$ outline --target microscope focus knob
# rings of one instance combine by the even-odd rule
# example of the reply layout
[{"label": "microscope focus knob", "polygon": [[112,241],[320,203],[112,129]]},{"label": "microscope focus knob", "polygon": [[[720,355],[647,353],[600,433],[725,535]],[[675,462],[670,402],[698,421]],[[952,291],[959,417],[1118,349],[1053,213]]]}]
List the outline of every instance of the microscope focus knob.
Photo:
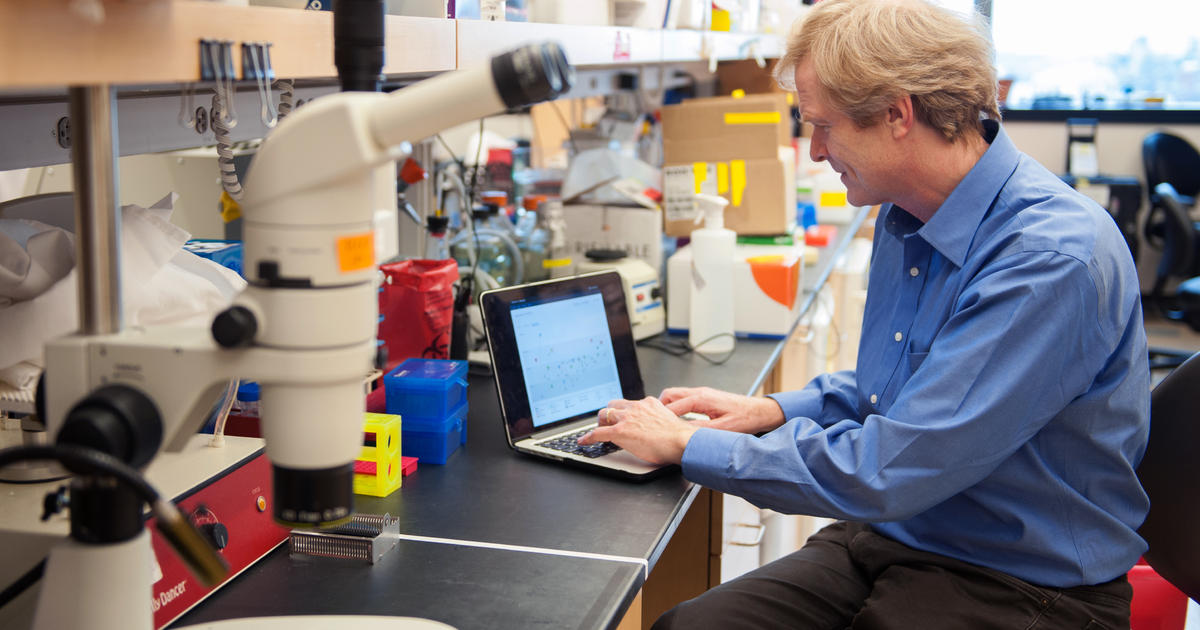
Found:
[{"label": "microscope focus knob", "polygon": [[[96,389],[74,406],[66,415],[55,439],[57,444],[78,446],[95,449],[117,458],[134,467],[144,467],[157,453],[163,438],[161,415],[153,401],[139,390],[123,384],[112,384]],[[74,470],[78,473],[89,472]]]},{"label": "microscope focus knob", "polygon": [[223,347],[232,348],[246,346],[252,342],[257,332],[257,321],[253,312],[248,308],[239,305],[235,305],[218,314],[213,320],[211,328],[214,340]]},{"label": "microscope focus knob", "polygon": [[224,549],[229,544],[229,535],[228,528],[223,524],[219,522],[201,524],[199,528],[203,536],[218,550]]}]

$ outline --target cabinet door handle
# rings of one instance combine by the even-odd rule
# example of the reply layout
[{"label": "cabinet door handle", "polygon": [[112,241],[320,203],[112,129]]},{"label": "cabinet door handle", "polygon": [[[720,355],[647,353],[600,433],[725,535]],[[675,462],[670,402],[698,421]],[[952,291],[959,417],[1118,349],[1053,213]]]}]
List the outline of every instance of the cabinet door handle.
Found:
[{"label": "cabinet door handle", "polygon": [[761,543],[765,533],[765,526],[760,523],[748,523],[738,522],[733,524],[734,527],[742,527],[757,530],[753,541],[749,542],[740,542],[732,539],[729,543],[730,545],[752,547],[757,546]]}]

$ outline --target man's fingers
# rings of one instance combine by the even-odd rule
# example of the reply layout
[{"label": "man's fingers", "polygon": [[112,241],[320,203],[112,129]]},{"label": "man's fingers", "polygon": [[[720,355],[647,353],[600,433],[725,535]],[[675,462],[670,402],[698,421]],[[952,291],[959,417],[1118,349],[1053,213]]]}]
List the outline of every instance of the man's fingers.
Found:
[{"label": "man's fingers", "polygon": [[612,441],[609,437],[613,429],[609,427],[598,427],[578,438],[578,444],[583,445],[587,445],[601,442]]},{"label": "man's fingers", "polygon": [[674,387],[664,389],[658,398],[664,403],[667,403],[679,400],[680,399],[685,398],[691,394],[693,388],[687,388]]},{"label": "man's fingers", "polygon": [[663,402],[666,408],[676,415],[681,415],[694,410],[694,399],[687,398],[670,402],[664,400]]}]

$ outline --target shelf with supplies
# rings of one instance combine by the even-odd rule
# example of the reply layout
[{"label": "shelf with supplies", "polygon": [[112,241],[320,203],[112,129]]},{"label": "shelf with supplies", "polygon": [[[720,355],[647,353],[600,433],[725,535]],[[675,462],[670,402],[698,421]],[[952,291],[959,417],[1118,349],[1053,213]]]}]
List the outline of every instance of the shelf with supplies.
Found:
[{"label": "shelf with supplies", "polygon": [[[69,143],[60,132],[68,128],[66,88],[73,85],[112,85],[119,101],[119,154],[124,156],[212,145],[214,141],[210,126],[179,124],[210,105],[212,80],[202,80],[202,40],[227,42],[241,124],[231,129],[231,140],[238,142],[264,137],[270,126],[258,114],[262,101],[257,84],[242,70],[243,44],[269,44],[270,67],[275,78],[297,79],[294,97],[298,104],[337,90],[337,72],[333,62],[332,12],[261,6],[237,6],[197,0],[146,0],[139,2],[48,0],[41,2],[0,2],[0,111],[0,133],[11,140],[0,153],[0,170],[70,162]],[[596,96],[617,88],[616,74],[629,67],[681,66],[707,64],[711,73],[716,61],[777,57],[782,46],[779,35],[448,19],[386,15],[386,75],[401,83],[449,70],[486,62],[492,55],[529,42],[555,40],[565,47],[568,60],[584,73],[569,97]],[[649,74],[640,83],[646,89],[661,89],[670,80]]]},{"label": "shelf with supplies", "polygon": [[[233,67],[241,68],[241,42],[270,42],[270,60],[277,78],[334,77],[332,13],[256,6],[234,6],[191,0],[152,0],[144,2],[97,2],[103,13],[90,15],[68,7],[88,4],[57,0],[44,2],[0,2],[0,59],[0,89],[27,89],[51,86],[91,84],[158,84],[199,82],[201,59],[199,41],[203,39],[232,41]],[[455,68],[455,23],[451,20],[388,15],[385,74],[427,74]]]},{"label": "shelf with supplies", "polygon": [[[195,0],[151,0],[144,2],[97,2],[98,12],[87,13],[86,4],[58,0],[45,2],[0,2],[0,56],[6,60],[0,68],[0,89],[11,90],[87,84],[161,84],[198,82],[201,78],[200,39],[232,41],[233,67],[241,67],[240,42],[270,42],[270,58],[277,78],[334,78],[331,12],[256,6],[233,6]],[[387,15],[385,75],[434,73],[483,61],[491,55],[529,41],[558,40],[566,47],[569,62],[582,67],[774,57],[781,51],[781,37],[771,34],[740,33],[444,19]]]},{"label": "shelf with supplies", "polygon": [[459,67],[484,61],[494,54],[527,42],[549,40],[557,40],[564,46],[567,58],[572,65],[586,67],[701,61],[777,57],[782,49],[781,37],[771,34],[646,29],[616,26],[593,26],[466,20],[458,20],[457,56]]}]

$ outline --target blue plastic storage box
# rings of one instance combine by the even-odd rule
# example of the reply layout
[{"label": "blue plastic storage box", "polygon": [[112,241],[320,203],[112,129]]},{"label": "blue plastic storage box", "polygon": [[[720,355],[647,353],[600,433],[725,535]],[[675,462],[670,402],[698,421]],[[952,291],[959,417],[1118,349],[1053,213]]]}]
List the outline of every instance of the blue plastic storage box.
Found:
[{"label": "blue plastic storage box", "polygon": [[401,363],[384,376],[384,381],[387,413],[402,415],[402,427],[411,421],[441,422],[458,411],[460,406],[465,405],[467,400],[467,361],[411,358]]},{"label": "blue plastic storage box", "polygon": [[467,403],[464,399],[459,408],[442,420],[433,420],[401,416],[401,447],[403,456],[417,457],[420,464],[445,464],[450,455],[462,444],[466,444],[467,434]]}]

